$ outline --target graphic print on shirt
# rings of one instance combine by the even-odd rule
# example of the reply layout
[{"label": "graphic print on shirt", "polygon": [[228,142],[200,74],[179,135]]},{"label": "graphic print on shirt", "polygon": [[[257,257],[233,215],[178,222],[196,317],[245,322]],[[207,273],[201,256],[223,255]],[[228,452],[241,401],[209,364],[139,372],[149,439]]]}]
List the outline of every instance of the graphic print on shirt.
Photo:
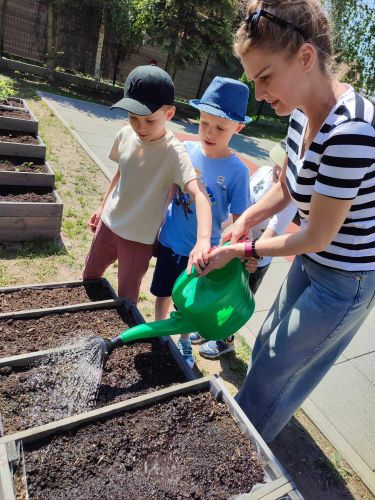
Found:
[{"label": "graphic print on shirt", "polygon": [[[184,193],[178,185],[174,198],[173,203],[178,206],[181,206],[184,212],[185,217],[188,218],[188,214],[193,214],[191,207],[192,201],[189,193]],[[216,200],[213,192],[210,187],[205,184],[204,178],[201,171],[195,168],[195,171],[205,188],[212,206],[216,205]],[[225,178],[226,177],[220,176],[217,178],[217,182],[224,191],[226,191]]]},{"label": "graphic print on shirt", "polygon": [[225,177],[223,176],[218,176],[216,181],[217,183],[223,191],[226,191],[227,188],[225,182]]}]

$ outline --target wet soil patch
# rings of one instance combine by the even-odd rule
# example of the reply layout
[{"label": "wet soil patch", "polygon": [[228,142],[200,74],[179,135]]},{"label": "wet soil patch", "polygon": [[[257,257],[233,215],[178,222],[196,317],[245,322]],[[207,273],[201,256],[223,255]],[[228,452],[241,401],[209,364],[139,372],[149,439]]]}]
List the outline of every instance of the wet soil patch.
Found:
[{"label": "wet soil patch", "polygon": [[83,335],[99,335],[105,338],[113,338],[126,328],[126,325],[134,326],[134,319],[126,316],[123,308],[117,307],[105,308],[73,312],[54,313],[46,314],[36,318],[12,319],[0,319],[0,357],[11,356],[24,353],[37,351],[61,346],[69,341]]},{"label": "wet soil patch", "polygon": [[[67,405],[66,394],[56,397],[60,387],[69,387],[69,360],[67,365],[59,363],[59,371],[50,368],[50,362],[45,362],[39,365],[26,367],[6,367],[0,368],[0,404],[3,427],[6,434],[18,431],[34,426],[40,425],[94,408],[121,401],[167,387],[175,383],[187,381],[173,358],[167,346],[155,339],[151,341],[134,343],[112,353],[103,371],[100,385],[95,399],[88,400],[84,407],[78,399],[75,405]],[[48,369],[53,376],[48,377]]]},{"label": "wet soil patch", "polygon": [[39,141],[35,135],[23,132],[15,131],[11,131],[0,129],[0,142],[7,142],[27,144],[39,144]]},{"label": "wet soil patch", "polygon": [[25,446],[25,458],[29,498],[43,500],[72,498],[79,500],[111,498],[115,500],[127,498],[136,499],[226,499],[232,495],[249,492],[254,484],[264,481],[264,473],[256,452],[248,440],[240,431],[223,403],[217,402],[207,391],[190,395],[182,395],[126,414],[84,425],[79,428]]},{"label": "wet soil patch", "polygon": [[0,157],[0,171],[22,172],[35,173],[44,173],[48,172],[48,168],[43,160],[36,159],[30,160],[29,158],[21,157],[16,157],[11,156],[7,157]]},{"label": "wet soil patch", "polygon": [[28,112],[24,110],[20,110],[16,109],[12,110],[1,109],[0,107],[0,116],[12,118],[14,118],[26,120],[31,120],[32,118],[29,112]]},{"label": "wet soil patch", "polygon": [[51,188],[43,188],[15,186],[0,186],[0,201],[7,202],[32,202],[39,203],[56,203],[56,198]]},{"label": "wet soil patch", "polygon": [[76,286],[66,286],[55,288],[48,288],[38,289],[26,288],[14,291],[0,292],[0,313],[6,312],[45,308],[62,306],[81,303],[104,300],[113,299],[112,294],[108,286],[104,283],[87,283]]}]

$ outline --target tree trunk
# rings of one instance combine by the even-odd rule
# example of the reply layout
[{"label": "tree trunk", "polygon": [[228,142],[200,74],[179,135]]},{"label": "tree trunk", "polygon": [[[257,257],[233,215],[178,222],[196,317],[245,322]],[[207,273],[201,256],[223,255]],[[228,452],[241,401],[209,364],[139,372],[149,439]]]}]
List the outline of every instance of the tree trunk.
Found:
[{"label": "tree trunk", "polygon": [[5,26],[5,22],[7,6],[7,0],[2,0],[1,5],[1,16],[0,31],[1,29],[0,38],[0,57],[2,57],[3,53],[4,38]]},{"label": "tree trunk", "polygon": [[98,89],[100,84],[101,70],[101,63],[103,47],[104,43],[105,31],[105,20],[106,4],[104,1],[102,9],[101,24],[99,32],[98,42],[96,55],[94,76],[96,89]]},{"label": "tree trunk", "polygon": [[54,32],[54,21],[53,23],[54,15],[53,6],[50,1],[48,5],[47,28],[47,56],[46,60],[47,70],[47,76],[49,81],[52,82],[54,81],[54,71],[56,64],[56,46],[55,48],[57,36]]},{"label": "tree trunk", "polygon": [[207,56],[205,64],[201,77],[198,89],[196,95],[196,99],[200,98],[204,81],[206,74],[209,62],[211,56],[211,52],[210,50]]},{"label": "tree trunk", "polygon": [[113,76],[113,80],[112,85],[115,86],[117,78],[118,70],[119,65],[121,60],[123,49],[123,48],[122,44],[118,44],[117,53],[115,63]]}]

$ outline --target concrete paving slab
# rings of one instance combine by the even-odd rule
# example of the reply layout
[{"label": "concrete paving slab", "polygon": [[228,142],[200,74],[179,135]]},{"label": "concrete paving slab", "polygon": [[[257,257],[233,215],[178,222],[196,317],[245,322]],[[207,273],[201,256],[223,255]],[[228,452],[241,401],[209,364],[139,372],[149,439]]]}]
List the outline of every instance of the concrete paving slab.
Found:
[{"label": "concrete paving slab", "polygon": [[311,395],[310,398],[330,422],[367,464],[371,470],[375,470],[375,427],[374,423],[375,407],[375,394],[374,385],[348,360],[347,362],[334,366]]},{"label": "concrete paving slab", "polygon": [[[351,363],[371,382],[375,387],[375,352],[373,352],[351,360]],[[375,445],[375,441],[373,444]]]},{"label": "concrete paving slab", "polygon": [[362,326],[346,349],[343,354],[348,358],[346,359],[352,359],[370,352],[375,352],[375,332],[373,328],[370,328],[365,322]]},{"label": "concrete paving slab", "polygon": [[283,261],[278,262],[272,261],[272,262],[255,296],[256,307],[256,311],[261,311],[270,309],[277,295],[281,285],[289,271],[290,263],[284,259]]}]

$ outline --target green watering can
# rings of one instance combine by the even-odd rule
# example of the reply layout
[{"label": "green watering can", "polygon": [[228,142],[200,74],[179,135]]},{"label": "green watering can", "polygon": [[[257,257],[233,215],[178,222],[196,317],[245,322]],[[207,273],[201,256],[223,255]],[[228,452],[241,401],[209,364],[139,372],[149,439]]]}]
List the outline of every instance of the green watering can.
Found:
[{"label": "green watering can", "polygon": [[96,337],[92,340],[98,345],[105,362],[113,350],[131,341],[167,335],[185,334],[198,331],[202,337],[208,340],[222,340],[238,331],[248,320],[252,316],[255,306],[254,297],[248,285],[248,273],[244,264],[236,257],[222,268],[211,272],[201,278],[194,268],[189,275],[184,271],[175,282],[172,293],[172,299],[178,311],[172,312],[169,319],[141,324],[126,330],[112,340]]}]

